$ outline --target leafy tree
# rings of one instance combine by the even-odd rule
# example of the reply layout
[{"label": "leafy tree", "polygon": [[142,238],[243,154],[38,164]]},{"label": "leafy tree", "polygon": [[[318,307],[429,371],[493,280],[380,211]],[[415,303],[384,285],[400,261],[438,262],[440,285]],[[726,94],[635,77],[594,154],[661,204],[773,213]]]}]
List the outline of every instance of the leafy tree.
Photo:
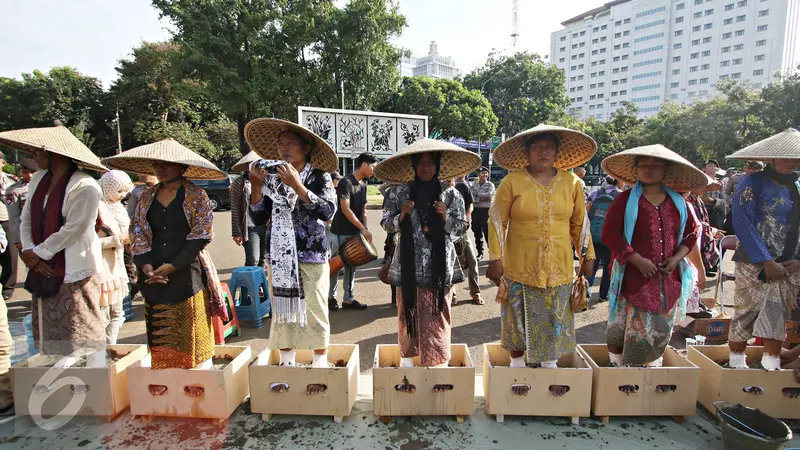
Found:
[{"label": "leafy tree", "polygon": [[477,90],[486,96],[499,120],[498,132],[510,136],[544,122],[550,122],[564,116],[564,109],[570,102],[566,94],[565,79],[562,71],[554,65],[545,63],[539,55],[525,52],[510,56],[490,55],[486,64],[466,76],[463,84],[469,89]]},{"label": "leafy tree", "polygon": [[800,130],[800,64],[796,72],[781,76],[764,88],[760,94],[761,102],[758,115],[762,118],[766,125],[774,134],[790,127]]},{"label": "leafy tree", "polygon": [[434,79],[426,76],[404,77],[401,85],[388,104],[381,109],[398,113],[427,115],[429,119],[429,133],[437,134],[444,137],[459,137],[467,139],[487,139],[494,135],[498,121],[487,99],[476,90],[467,90],[458,80]]}]

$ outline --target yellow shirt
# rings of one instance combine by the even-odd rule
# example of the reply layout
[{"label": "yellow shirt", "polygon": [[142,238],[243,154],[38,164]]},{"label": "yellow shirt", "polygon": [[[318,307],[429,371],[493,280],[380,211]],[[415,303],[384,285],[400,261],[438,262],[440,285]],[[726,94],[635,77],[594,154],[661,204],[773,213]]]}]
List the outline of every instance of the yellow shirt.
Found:
[{"label": "yellow shirt", "polygon": [[[498,237],[498,222],[507,231],[502,258],[504,273],[507,278],[537,288],[549,288],[572,283],[575,276],[572,244],[577,248],[586,214],[583,189],[579,178],[570,172],[559,170],[556,176],[548,186],[543,186],[525,171],[515,171],[505,177],[498,188],[491,211],[488,243],[491,261],[501,259],[500,243]],[[589,243],[587,259],[595,259],[593,246]]]}]

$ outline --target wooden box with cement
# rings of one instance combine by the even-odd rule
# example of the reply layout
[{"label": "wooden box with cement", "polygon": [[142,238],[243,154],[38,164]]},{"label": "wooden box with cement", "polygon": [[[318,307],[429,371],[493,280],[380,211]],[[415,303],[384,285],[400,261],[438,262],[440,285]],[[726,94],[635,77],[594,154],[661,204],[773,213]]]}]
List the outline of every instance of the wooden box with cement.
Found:
[{"label": "wooden box with cement", "polygon": [[[484,392],[488,413],[496,416],[497,422],[503,422],[505,415],[534,416],[556,416],[569,417],[573,423],[577,424],[580,417],[590,416],[593,372],[586,360],[576,351],[559,358],[557,369],[510,368],[510,357],[508,351],[501,348],[499,344],[483,344],[483,378]],[[530,387],[527,396],[513,394],[511,388],[515,385],[526,385]],[[554,396],[550,390],[552,385],[569,387],[568,392],[560,397]]]},{"label": "wooden box with cement", "polygon": [[[128,375],[130,367],[148,354],[146,345],[107,345],[105,352],[101,350],[88,358],[79,358],[80,363],[64,368],[54,368],[53,364],[65,357],[59,356],[45,356],[38,354],[10,368],[10,374],[15,403],[16,415],[49,415],[106,416],[110,421],[129,407]],[[77,402],[77,411],[69,404],[75,397],[83,397],[82,401]],[[103,357],[107,355],[113,355],[111,361]]]},{"label": "wooden box with cement", "polygon": [[[141,366],[141,362],[130,368],[128,383],[131,400],[131,414],[141,416],[149,419],[156,416],[211,419],[219,423],[225,421],[249,394],[248,366],[251,356],[250,346],[217,345],[214,357],[229,360],[220,370],[168,369],[153,369]],[[166,391],[158,395],[151,393],[151,387],[166,387]],[[188,388],[200,388],[194,390]]]},{"label": "wooden box with cement", "polygon": [[[249,368],[250,375],[251,413],[260,414],[265,421],[275,414],[332,416],[337,423],[345,416],[349,416],[357,397],[360,371],[359,346],[334,344],[328,346],[328,361],[336,367],[328,368],[310,368],[313,350],[296,350],[296,367],[280,367],[280,351],[266,349]],[[326,391],[311,395],[307,394],[307,386],[313,384],[324,385]],[[271,388],[272,383],[284,383],[290,386],[285,392],[274,392]]]},{"label": "wooden box with cement", "polygon": [[[633,367],[609,368],[608,350],[604,343],[594,345],[579,345],[578,348],[593,369],[592,402],[592,413],[607,423],[609,416],[671,416],[678,422],[682,421],[684,416],[695,415],[700,381],[700,369],[682,357],[672,348],[668,347],[663,356],[663,367],[657,368]],[[626,388],[634,391],[629,393],[623,392]]]},{"label": "wooden box with cement", "polygon": [[[725,346],[689,346],[688,351],[688,359],[701,368],[701,387],[698,401],[709,411],[716,412],[713,403],[717,401],[726,401],[760,409],[765,413],[780,419],[800,419],[800,397],[790,397],[800,390],[800,386],[792,370],[766,371],[758,369],[737,369],[723,368],[720,364],[729,360],[729,348]],[[763,354],[763,347],[747,347],[746,352],[747,364],[760,361]]]},{"label": "wooden box with cement", "polygon": [[[415,368],[399,368],[401,356],[397,345],[377,345],[373,369],[373,407],[375,415],[384,417],[384,421],[388,421],[391,416],[457,416],[458,422],[463,421],[463,416],[474,414],[475,370],[466,344],[452,344],[449,366],[440,368],[424,367],[416,367],[419,363],[419,357],[414,358]],[[407,392],[397,389],[402,385],[414,385],[414,392]],[[439,393],[432,391],[435,385],[446,386],[450,389]]]}]

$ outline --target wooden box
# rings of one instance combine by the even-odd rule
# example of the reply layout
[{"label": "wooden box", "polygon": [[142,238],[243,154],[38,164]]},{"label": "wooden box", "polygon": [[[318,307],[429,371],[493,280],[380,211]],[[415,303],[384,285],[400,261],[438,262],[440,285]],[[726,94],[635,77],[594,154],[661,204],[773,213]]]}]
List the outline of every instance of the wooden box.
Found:
[{"label": "wooden box", "polygon": [[[701,387],[698,401],[711,412],[716,412],[713,403],[717,401],[726,401],[734,403],[740,403],[753,408],[757,408],[774,417],[782,419],[800,419],[800,398],[790,398],[782,392],[786,388],[800,388],[793,370],[766,371],[755,369],[731,369],[721,367],[718,363],[729,360],[729,348],[725,346],[689,346],[687,359],[701,368]],[[763,353],[763,347],[747,347],[746,354],[748,364],[759,361]],[[744,390],[750,387],[760,388],[763,395],[759,395],[755,392],[749,393]]]},{"label": "wooden box", "polygon": [[[268,420],[274,414],[309,415],[332,416],[337,423],[341,422],[343,416],[349,416],[357,397],[360,371],[359,345],[343,345],[333,344],[328,347],[328,361],[335,365],[340,361],[344,361],[344,367],[323,368],[299,367],[280,367],[280,354],[278,350],[265,350],[249,368],[250,376],[251,412],[262,414],[263,420]],[[313,350],[296,350],[296,360],[298,364],[311,365]],[[308,384],[322,384],[328,387],[325,392],[313,395],[306,394]],[[277,393],[271,390],[271,383],[282,382],[289,384],[290,388],[286,392]]]},{"label": "wooden box", "polygon": [[726,343],[728,340],[731,318],[712,318],[696,319],[688,316],[682,321],[676,323],[675,330],[680,334],[689,338],[693,338],[697,335],[705,336],[707,342]]},{"label": "wooden box", "polygon": [[[538,416],[561,416],[570,417],[573,423],[578,423],[579,417],[586,417],[590,416],[592,377],[593,372],[584,358],[577,351],[559,358],[557,369],[510,368],[510,354],[498,344],[483,344],[483,376],[484,392],[488,413],[495,415],[498,422],[502,422],[505,415]],[[569,390],[564,396],[556,397],[549,390],[551,385],[569,385]],[[531,386],[527,396],[518,395],[511,392],[511,387],[516,384],[526,384]]]},{"label": "wooden box", "polygon": [[[377,345],[373,369],[373,407],[375,415],[384,417],[399,416],[442,415],[455,415],[460,422],[464,416],[474,414],[475,370],[466,344],[452,344],[450,366],[442,368],[420,367],[400,368],[400,353],[397,345]],[[397,385],[410,384],[415,385],[415,392],[398,392]],[[432,388],[436,385],[452,385],[452,390],[434,393]],[[414,358],[415,365],[419,364],[419,358]]]},{"label": "wooden box", "polygon": [[[579,349],[593,370],[592,401],[592,413],[607,422],[609,416],[672,416],[680,421],[683,416],[695,415],[700,381],[700,369],[682,357],[673,349],[668,347],[663,356],[663,367],[657,368],[631,367],[609,368],[608,348],[604,343],[594,345],[579,345]],[[619,389],[623,385],[631,385],[639,387],[635,393],[626,394]]]},{"label": "wooden box", "polygon": [[[16,414],[49,416],[56,415],[106,416],[110,421],[129,407],[128,368],[148,354],[146,345],[108,345],[107,349],[125,356],[109,365],[102,367],[79,367],[53,368],[51,364],[62,357],[35,355],[10,368],[10,375],[15,403]],[[78,396],[83,396],[77,411],[68,406],[71,400]]]},{"label": "wooden box", "polygon": [[[219,345],[215,347],[215,357],[220,358],[232,355],[233,360],[221,370],[169,369],[153,369],[141,366],[141,362],[130,368],[128,383],[131,400],[131,414],[150,418],[157,416],[213,419],[219,422],[226,420],[230,415],[245,399],[249,393],[248,373],[247,366],[251,357],[250,347]],[[167,386],[167,391],[162,395],[152,395],[149,388],[152,384]],[[184,389],[188,387],[200,387],[205,390],[200,396],[189,396]]]}]

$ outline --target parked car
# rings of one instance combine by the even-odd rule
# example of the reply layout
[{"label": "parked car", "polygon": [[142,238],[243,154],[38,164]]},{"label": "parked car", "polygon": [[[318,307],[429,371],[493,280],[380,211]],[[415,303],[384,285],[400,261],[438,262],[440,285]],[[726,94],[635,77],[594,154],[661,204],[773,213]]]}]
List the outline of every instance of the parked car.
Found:
[{"label": "parked car", "polygon": [[214,211],[217,211],[223,209],[230,209],[231,204],[230,195],[230,189],[231,181],[230,176],[223,180],[192,180],[193,183],[205,190],[213,207]]}]

